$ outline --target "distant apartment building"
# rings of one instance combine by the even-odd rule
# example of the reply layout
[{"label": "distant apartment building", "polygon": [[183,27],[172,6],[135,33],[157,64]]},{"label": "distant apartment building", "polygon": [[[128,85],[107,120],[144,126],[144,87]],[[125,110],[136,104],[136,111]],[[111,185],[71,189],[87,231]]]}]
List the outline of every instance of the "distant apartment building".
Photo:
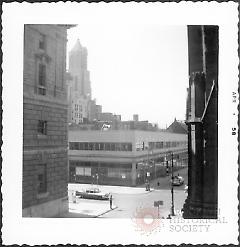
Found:
[{"label": "distant apartment building", "polygon": [[97,113],[98,116],[97,121],[94,122],[96,129],[101,129],[104,124],[107,125],[105,124],[109,125],[109,128],[113,130],[140,130],[151,131],[155,131],[159,130],[157,125],[155,124],[150,123],[147,121],[138,121],[138,118],[134,114],[135,120],[123,121],[122,122],[121,115],[115,114],[108,112]]},{"label": "distant apartment building", "polygon": [[176,120],[176,119],[175,117],[174,121],[167,129],[168,132],[177,133],[187,134],[188,133],[187,128],[187,126],[185,122],[184,121]]},{"label": "distant apartment building", "polygon": [[96,118],[98,119],[101,117],[99,117],[102,112],[102,106],[100,105],[96,105],[96,109],[95,107],[96,111]]},{"label": "distant apartment building", "polygon": [[23,217],[49,217],[57,215],[68,210],[67,185],[68,176],[67,174],[68,166],[67,145],[67,100],[65,79],[66,61],[66,51],[67,29],[72,26],[66,25],[29,25],[24,25],[24,61],[23,84],[23,159],[22,204],[22,213]]},{"label": "distant apartment building", "polygon": [[88,113],[88,118],[90,122],[98,120],[97,119],[97,115],[96,104],[96,100],[94,99],[95,100],[90,100],[88,105],[88,109],[89,115]]},{"label": "distant apartment building", "polygon": [[130,130],[149,130],[149,128],[150,126],[148,121],[137,121],[132,120],[128,121],[122,121],[121,124],[121,129]]},{"label": "distant apartment building", "polygon": [[121,121],[120,125],[120,129],[127,130],[136,130],[153,131],[157,131],[158,129],[157,125],[155,124],[150,123],[146,120],[142,121],[139,121],[139,116],[138,114],[134,114],[133,116],[133,120],[125,121]]},{"label": "distant apartment building", "polygon": [[133,121],[137,121],[135,122],[139,121],[139,115],[138,114],[134,114],[133,117]]},{"label": "distant apartment building", "polygon": [[113,113],[107,112],[102,112],[99,116],[99,120],[101,121],[112,122],[113,120]]},{"label": "distant apartment building", "polygon": [[71,103],[70,102],[71,109],[71,113],[70,111],[71,116],[70,117],[71,121],[78,124],[82,123],[86,123],[88,120],[88,101],[86,98],[82,97],[73,97]]},{"label": "distant apartment building", "polygon": [[174,155],[174,169],[179,169],[187,164],[187,135],[163,132],[131,130],[89,130],[69,129],[69,182],[74,183],[88,183],[101,184],[124,185],[134,186],[145,183],[146,179],[151,180],[160,176],[166,175],[166,158],[172,151]]},{"label": "distant apartment building", "polygon": [[102,110],[102,106],[101,105],[97,105],[96,103],[96,99],[92,100],[90,100],[88,106],[88,120],[91,122],[95,122],[101,119]]},{"label": "distant apartment building", "polygon": [[68,122],[70,123],[74,123],[78,124],[85,123],[88,121],[89,113],[88,109],[89,107],[89,100],[86,95],[82,95],[79,91],[75,90],[75,83],[73,82],[73,78],[70,73],[67,73],[67,80],[66,78],[68,97]]}]

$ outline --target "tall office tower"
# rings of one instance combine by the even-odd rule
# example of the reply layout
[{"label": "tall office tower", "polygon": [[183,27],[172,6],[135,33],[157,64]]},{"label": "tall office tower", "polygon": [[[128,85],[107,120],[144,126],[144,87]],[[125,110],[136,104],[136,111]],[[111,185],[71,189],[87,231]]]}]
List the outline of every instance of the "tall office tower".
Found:
[{"label": "tall office tower", "polygon": [[68,197],[67,190],[68,180],[67,175],[68,165],[67,146],[67,100],[65,76],[66,68],[66,51],[67,29],[73,25],[29,25],[24,26],[24,61],[23,84],[23,160],[22,195],[22,213],[24,217],[49,217],[58,215],[68,210]]},{"label": "tall office tower", "polygon": [[87,68],[87,49],[81,45],[79,39],[78,39],[76,43],[72,49],[69,53],[69,72],[73,78],[74,87],[73,87],[75,91],[76,91],[81,95],[86,97],[91,100],[91,91],[90,78],[90,74]]},{"label": "tall office tower", "polygon": [[68,122],[77,124],[86,123],[92,120],[90,116],[91,115],[90,111],[91,95],[90,74],[87,68],[87,49],[81,45],[79,39],[76,42],[76,43],[72,49],[69,53],[69,64],[67,85],[68,87],[68,105],[69,111],[68,118]]}]

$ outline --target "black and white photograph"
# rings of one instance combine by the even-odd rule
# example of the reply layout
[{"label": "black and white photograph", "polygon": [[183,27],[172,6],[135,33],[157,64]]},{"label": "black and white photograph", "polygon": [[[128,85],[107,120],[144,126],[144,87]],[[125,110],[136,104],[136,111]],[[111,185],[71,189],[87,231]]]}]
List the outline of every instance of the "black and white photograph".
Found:
[{"label": "black and white photograph", "polygon": [[[3,239],[5,244],[177,244],[185,243],[198,244],[238,244],[238,199],[237,195],[238,181],[238,62],[238,4],[233,2],[161,3],[48,3],[31,4],[25,3],[4,3],[3,8],[3,143],[2,147]],[[220,231],[226,232],[221,237]]]}]

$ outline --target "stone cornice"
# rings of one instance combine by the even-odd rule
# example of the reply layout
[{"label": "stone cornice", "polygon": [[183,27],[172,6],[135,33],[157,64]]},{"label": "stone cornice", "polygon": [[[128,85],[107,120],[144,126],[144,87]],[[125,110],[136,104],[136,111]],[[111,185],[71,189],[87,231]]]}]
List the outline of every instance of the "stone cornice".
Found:
[{"label": "stone cornice", "polygon": [[38,105],[50,104],[51,107],[56,107],[56,108],[60,107],[65,109],[69,109],[68,108],[67,100],[62,100],[55,98],[46,96],[36,95],[38,94],[33,95],[25,93],[23,95],[23,103],[28,103]]},{"label": "stone cornice", "polygon": [[28,155],[26,154],[30,155],[34,154],[45,153],[60,152],[67,151],[67,147],[65,146],[60,146],[60,148],[58,144],[58,147],[50,146],[52,147],[48,147],[42,148],[44,147],[35,148],[37,147],[32,147],[32,149],[27,149],[30,147],[24,147],[23,154]]}]

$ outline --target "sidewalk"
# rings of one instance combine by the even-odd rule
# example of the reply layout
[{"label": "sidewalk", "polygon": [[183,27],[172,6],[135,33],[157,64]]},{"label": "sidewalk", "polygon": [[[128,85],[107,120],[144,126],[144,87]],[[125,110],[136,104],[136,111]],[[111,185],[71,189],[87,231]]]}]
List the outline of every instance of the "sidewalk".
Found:
[{"label": "sidewalk", "polygon": [[82,199],[77,198],[76,203],[69,201],[69,212],[66,213],[58,217],[71,218],[92,218],[100,216],[104,214],[117,208],[113,203],[112,208],[111,210],[109,201],[90,200]]},{"label": "sidewalk", "polygon": [[116,186],[100,185],[82,184],[75,184],[69,183],[68,186],[68,190],[71,191],[76,191],[76,190],[80,191],[84,190],[88,188],[94,187],[98,187],[99,188],[101,192],[105,193],[116,194],[143,194],[148,193],[154,190],[155,189],[151,188],[150,191],[146,191],[145,188],[146,187],[140,188],[134,187]]},{"label": "sidewalk", "polygon": [[112,209],[110,209],[110,204],[109,200],[105,201],[106,200],[88,200],[80,198],[76,198],[76,203],[73,202],[73,195],[75,191],[80,191],[93,187],[98,187],[102,193],[119,194],[145,194],[150,192],[154,190],[152,188],[150,191],[146,191],[145,188],[126,187],[120,186],[95,185],[87,184],[68,184],[69,207],[69,212],[66,213],[58,217],[71,218],[92,218],[101,216],[117,208],[117,207],[114,203],[114,199],[113,202]]}]

